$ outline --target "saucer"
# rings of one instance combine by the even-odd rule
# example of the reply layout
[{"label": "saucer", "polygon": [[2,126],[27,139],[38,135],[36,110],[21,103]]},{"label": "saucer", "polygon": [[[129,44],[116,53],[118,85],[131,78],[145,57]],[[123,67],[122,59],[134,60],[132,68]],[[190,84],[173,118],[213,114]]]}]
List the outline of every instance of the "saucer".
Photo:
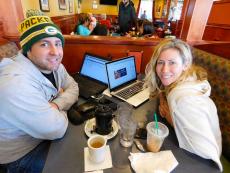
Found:
[{"label": "saucer", "polygon": [[85,147],[84,150],[84,159],[85,171],[93,171],[97,170],[96,171],[105,169],[112,168],[112,159],[110,149],[110,148],[107,144],[106,148],[105,159],[103,162],[99,163],[95,163],[90,160],[89,155],[89,151],[88,147]]},{"label": "saucer", "polygon": [[[90,137],[96,134],[99,134],[95,132],[94,129],[94,128],[96,124],[96,119],[94,118],[92,119],[87,120],[85,126],[84,130],[87,136]],[[113,130],[107,135],[102,135],[105,136],[108,140],[110,139],[114,137],[115,137],[118,132],[118,123],[117,125],[116,121],[113,120],[112,122],[112,126]]]}]

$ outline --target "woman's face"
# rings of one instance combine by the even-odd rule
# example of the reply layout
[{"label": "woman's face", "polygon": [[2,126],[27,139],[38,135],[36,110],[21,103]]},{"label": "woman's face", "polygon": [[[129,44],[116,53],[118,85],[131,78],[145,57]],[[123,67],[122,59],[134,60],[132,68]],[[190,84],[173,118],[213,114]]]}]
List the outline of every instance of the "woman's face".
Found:
[{"label": "woman's face", "polygon": [[161,81],[164,86],[168,86],[173,83],[179,78],[182,73],[186,68],[182,61],[182,57],[180,55],[178,50],[173,48],[169,48],[161,52],[159,57],[156,63],[156,71],[157,75]]}]

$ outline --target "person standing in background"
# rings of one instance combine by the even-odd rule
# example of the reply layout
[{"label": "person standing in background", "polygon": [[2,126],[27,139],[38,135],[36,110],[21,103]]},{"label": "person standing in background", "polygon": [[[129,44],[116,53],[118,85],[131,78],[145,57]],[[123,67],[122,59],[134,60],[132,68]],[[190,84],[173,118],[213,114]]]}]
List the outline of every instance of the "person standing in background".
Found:
[{"label": "person standing in background", "polygon": [[130,0],[122,0],[119,5],[118,21],[120,29],[121,35],[124,35],[128,33],[132,28],[136,28],[136,14],[133,2]]}]

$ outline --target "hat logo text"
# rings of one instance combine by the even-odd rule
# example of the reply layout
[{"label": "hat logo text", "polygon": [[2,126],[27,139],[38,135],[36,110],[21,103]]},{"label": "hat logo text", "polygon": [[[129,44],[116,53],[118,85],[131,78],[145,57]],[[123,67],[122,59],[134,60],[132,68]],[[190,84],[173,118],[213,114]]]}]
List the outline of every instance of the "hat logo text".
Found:
[{"label": "hat logo text", "polygon": [[58,33],[58,31],[55,27],[49,26],[45,28],[45,32],[50,35],[54,35]]}]

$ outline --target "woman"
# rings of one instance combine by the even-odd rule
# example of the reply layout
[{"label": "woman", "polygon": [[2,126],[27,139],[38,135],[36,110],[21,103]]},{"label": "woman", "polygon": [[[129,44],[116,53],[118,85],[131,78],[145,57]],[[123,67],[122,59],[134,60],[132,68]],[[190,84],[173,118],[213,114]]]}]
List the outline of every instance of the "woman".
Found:
[{"label": "woman", "polygon": [[91,20],[90,15],[85,13],[81,13],[79,16],[78,25],[76,26],[75,33],[78,35],[86,36],[90,35],[90,34],[93,29],[94,28],[90,27]]},{"label": "woman", "polygon": [[158,38],[157,34],[156,33],[154,28],[153,23],[147,20],[143,20],[141,19],[137,21],[137,31],[138,31],[137,35],[141,36],[139,37],[154,38]]},{"label": "woman", "polygon": [[152,97],[159,94],[160,96],[160,104],[159,108],[160,114],[163,117],[174,127],[179,144],[180,147],[188,151],[206,159],[210,159],[217,163],[217,164],[222,172],[222,166],[220,161],[220,157],[222,148],[221,139],[221,135],[216,107],[213,101],[209,98],[211,90],[211,88],[207,80],[207,73],[202,69],[192,65],[192,55],[189,46],[183,41],[176,39],[165,39],[156,47],[152,57],[146,69],[146,83],[150,88]]}]

